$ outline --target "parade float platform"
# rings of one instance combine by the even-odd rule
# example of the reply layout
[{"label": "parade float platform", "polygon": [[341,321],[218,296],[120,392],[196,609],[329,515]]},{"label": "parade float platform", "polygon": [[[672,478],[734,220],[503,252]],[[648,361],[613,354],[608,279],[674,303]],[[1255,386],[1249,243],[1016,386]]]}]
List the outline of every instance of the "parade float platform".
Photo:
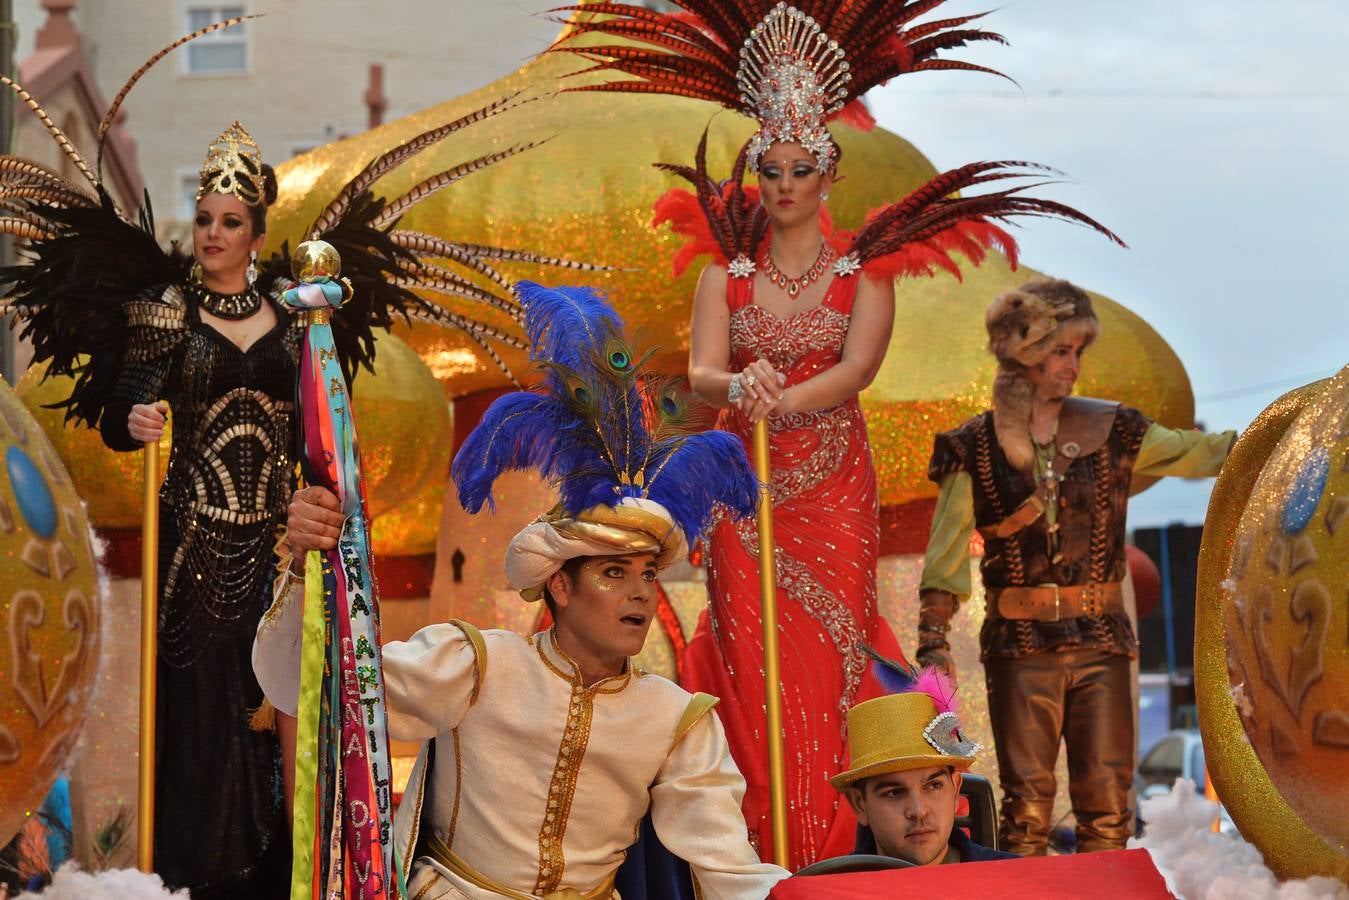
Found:
[{"label": "parade float platform", "polygon": [[899,896],[939,896],[949,900],[996,897],[1000,900],[1015,898],[1071,898],[1126,897],[1136,900],[1173,898],[1147,849],[1137,849],[1084,854],[1020,859],[795,878],[779,883],[770,895],[770,900],[883,900]]}]

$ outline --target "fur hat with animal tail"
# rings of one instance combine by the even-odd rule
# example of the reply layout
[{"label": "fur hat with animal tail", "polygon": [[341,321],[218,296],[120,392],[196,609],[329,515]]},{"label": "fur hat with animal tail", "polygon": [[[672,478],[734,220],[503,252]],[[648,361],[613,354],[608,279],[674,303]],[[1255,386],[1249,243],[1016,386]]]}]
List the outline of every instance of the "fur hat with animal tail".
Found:
[{"label": "fur hat with animal tail", "polygon": [[1038,277],[995,299],[986,313],[989,349],[998,360],[998,370],[993,387],[993,415],[996,435],[1006,457],[1015,468],[1028,471],[1033,467],[1034,451],[1030,429],[1033,400],[1033,388],[1027,376],[1027,370],[1045,359],[1059,340],[1070,334],[1083,337],[1085,348],[1099,335],[1099,325],[1089,295],[1068,281]]}]

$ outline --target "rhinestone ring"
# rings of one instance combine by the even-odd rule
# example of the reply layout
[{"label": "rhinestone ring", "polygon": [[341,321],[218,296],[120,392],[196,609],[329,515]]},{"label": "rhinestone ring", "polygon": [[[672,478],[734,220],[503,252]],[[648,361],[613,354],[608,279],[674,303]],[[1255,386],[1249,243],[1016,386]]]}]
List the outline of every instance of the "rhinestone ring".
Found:
[{"label": "rhinestone ring", "polygon": [[754,387],[757,382],[756,376],[752,374],[744,376],[744,382],[746,386],[751,388]]}]

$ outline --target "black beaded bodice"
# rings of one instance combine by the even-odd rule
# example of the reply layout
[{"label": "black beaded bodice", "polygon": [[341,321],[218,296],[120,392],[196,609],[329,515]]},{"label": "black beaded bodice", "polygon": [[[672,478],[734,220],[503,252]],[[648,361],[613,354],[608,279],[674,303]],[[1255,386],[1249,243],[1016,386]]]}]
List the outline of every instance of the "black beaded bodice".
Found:
[{"label": "black beaded bodice", "polygon": [[193,303],[175,286],[158,297],[141,299],[128,307],[133,339],[119,385],[101,423],[106,441],[116,448],[120,438],[134,446],[125,430],[130,405],[166,399],[172,408],[172,447],[167,474],[161,489],[161,593],[159,646],[161,662],[173,666],[190,665],[209,641],[223,631],[254,628],[263,609],[276,534],[293,486],[294,395],[300,330],[282,306],[275,306],[278,325],[244,350],[201,320]]}]

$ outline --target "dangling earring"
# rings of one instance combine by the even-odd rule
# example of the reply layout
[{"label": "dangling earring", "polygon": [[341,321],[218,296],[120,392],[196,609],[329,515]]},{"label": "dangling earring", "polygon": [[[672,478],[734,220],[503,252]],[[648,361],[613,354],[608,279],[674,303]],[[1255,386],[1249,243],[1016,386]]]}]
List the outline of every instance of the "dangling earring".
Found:
[{"label": "dangling earring", "polygon": [[193,283],[200,284],[202,280],[203,271],[200,262],[196,261],[193,265],[190,272],[190,278]]},{"label": "dangling earring", "polygon": [[827,202],[829,198],[829,193],[826,189],[826,191],[822,192],[819,199],[823,202]]},{"label": "dangling earring", "polygon": [[252,251],[250,255],[250,262],[246,270],[246,279],[249,285],[253,285],[256,280],[258,275],[256,265],[257,251]]}]

